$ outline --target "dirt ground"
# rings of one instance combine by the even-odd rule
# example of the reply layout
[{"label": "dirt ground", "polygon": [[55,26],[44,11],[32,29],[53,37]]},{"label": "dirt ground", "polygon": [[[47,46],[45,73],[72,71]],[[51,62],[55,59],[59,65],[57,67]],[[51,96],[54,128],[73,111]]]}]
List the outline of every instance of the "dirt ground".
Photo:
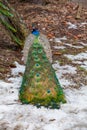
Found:
[{"label": "dirt ground", "polygon": [[[87,22],[87,8],[85,8],[83,7],[81,11],[80,18],[78,19],[76,18],[78,9],[79,8],[78,4],[75,4],[71,2],[66,2],[65,4],[60,2],[57,2],[57,0],[54,1],[56,2],[50,3],[50,2],[46,5],[32,4],[27,1],[28,2],[22,2],[14,0],[9,0],[9,1],[12,5],[18,12],[21,16],[29,29],[31,32],[31,27],[32,23],[36,23],[41,33],[46,34],[49,40],[50,40],[50,44],[52,49],[53,55],[53,63],[56,59],[57,60],[61,61],[61,64],[65,64],[65,63],[69,64],[73,64],[68,59],[63,57],[63,54],[76,54],[80,52],[87,51],[87,45],[86,47],[77,49],[75,48],[70,49],[68,46],[67,49],[63,50],[59,49],[61,50],[54,49],[53,46],[56,45],[56,42],[54,42],[50,39],[52,39],[60,37],[67,36],[67,43],[71,43],[73,45],[78,45],[78,41],[82,41],[85,43],[87,43],[87,26],[84,28],[79,28],[74,30],[72,29],[67,30],[67,23],[70,22],[74,24],[80,23],[83,22]],[[11,69],[13,67],[15,67],[14,62],[14,61],[18,61],[21,64],[23,64],[22,60],[22,51],[16,44],[12,42],[6,33],[1,24],[0,26],[0,79],[2,79],[6,80],[7,77],[10,77]],[[81,69],[78,69],[78,76],[81,75],[82,75],[84,79],[84,75],[87,74],[86,70],[84,73]],[[75,81],[78,82],[79,79]],[[84,82],[86,82],[85,80]]]}]

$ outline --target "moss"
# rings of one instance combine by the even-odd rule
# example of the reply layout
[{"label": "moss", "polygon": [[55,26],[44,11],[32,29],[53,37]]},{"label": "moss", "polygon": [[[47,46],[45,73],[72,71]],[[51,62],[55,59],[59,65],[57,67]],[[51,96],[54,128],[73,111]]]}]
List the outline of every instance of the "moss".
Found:
[{"label": "moss", "polygon": [[17,32],[12,26],[5,21],[1,19],[0,18],[0,22],[3,24],[9,29],[14,32]]},{"label": "moss", "polygon": [[1,1],[0,4],[0,8],[1,8],[5,9],[9,11],[9,10],[4,4],[3,5]]},{"label": "moss", "polygon": [[0,8],[0,13],[6,16],[14,17],[12,16],[15,16],[8,11]]},{"label": "moss", "polygon": [[11,37],[12,41],[16,43],[22,48],[23,48],[24,43],[25,39],[28,34],[28,31],[26,27],[19,17],[18,13],[16,13],[16,12],[10,5],[7,1],[3,1],[1,2],[0,0],[0,16],[1,14],[0,21],[2,25],[3,23],[3,25],[8,32],[10,37]]}]

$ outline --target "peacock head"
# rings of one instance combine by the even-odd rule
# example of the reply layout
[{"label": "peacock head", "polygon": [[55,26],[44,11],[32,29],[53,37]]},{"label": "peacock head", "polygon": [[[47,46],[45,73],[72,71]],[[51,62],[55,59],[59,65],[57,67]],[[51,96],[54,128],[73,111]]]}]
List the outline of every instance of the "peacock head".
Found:
[{"label": "peacock head", "polygon": [[31,33],[36,36],[39,36],[40,34],[39,30],[38,29],[37,23],[32,23],[32,32]]},{"label": "peacock head", "polygon": [[39,36],[40,34],[39,30],[35,28],[32,30],[32,34],[36,36]]}]

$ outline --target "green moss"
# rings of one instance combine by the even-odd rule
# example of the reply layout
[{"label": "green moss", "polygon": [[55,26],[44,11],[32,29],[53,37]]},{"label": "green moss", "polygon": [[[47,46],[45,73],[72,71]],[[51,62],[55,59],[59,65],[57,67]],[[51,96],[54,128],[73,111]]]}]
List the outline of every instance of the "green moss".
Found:
[{"label": "green moss", "polygon": [[12,16],[15,16],[8,11],[0,8],[0,13],[6,16],[14,17]]},{"label": "green moss", "polygon": [[5,21],[0,18],[0,22],[3,24],[9,29],[14,32],[18,32],[14,29],[16,28],[14,28],[9,24]]},{"label": "green moss", "polygon": [[[8,32],[9,32],[9,36],[10,36],[13,42],[15,42],[22,48],[24,44],[25,38],[26,37],[28,32],[25,26],[19,18],[18,14],[17,14],[13,8],[12,9],[7,1],[5,6],[5,4],[2,0],[2,3],[0,0],[0,16],[1,14],[0,20],[1,24],[3,24]],[[17,23],[17,22],[19,21],[19,27]]]},{"label": "green moss", "polygon": [[3,5],[1,1],[0,3],[0,8],[3,8],[9,11],[9,10],[4,4]]}]

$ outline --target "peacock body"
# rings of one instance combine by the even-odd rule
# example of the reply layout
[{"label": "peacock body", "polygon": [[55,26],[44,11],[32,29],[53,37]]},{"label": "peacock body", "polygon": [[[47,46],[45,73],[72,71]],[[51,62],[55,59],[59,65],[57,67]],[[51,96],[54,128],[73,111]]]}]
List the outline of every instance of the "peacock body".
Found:
[{"label": "peacock body", "polygon": [[[39,45],[40,43],[43,47],[47,57],[52,64],[52,53],[51,49],[50,44],[46,36],[45,35],[40,33],[38,36],[37,34]],[[24,63],[26,64],[29,50],[30,48],[33,43],[36,36],[37,35],[32,34],[30,34],[30,36],[29,34],[27,38],[26,38],[24,47],[23,51],[23,55]]]},{"label": "peacock body", "polygon": [[[25,49],[24,57],[28,56],[27,57],[27,59],[25,57],[26,66],[26,68],[24,74],[22,83],[19,94],[19,97],[22,103],[27,104],[32,104],[37,106],[38,107],[43,106],[51,108],[59,108],[59,106],[60,102],[64,103],[66,102],[64,94],[59,82],[56,76],[54,69],[52,67],[51,63],[50,63],[52,59],[52,55],[51,51],[50,46],[44,39],[43,35],[36,35],[30,34],[27,41],[25,44],[24,51]],[[43,41],[43,42],[40,40],[42,37]],[[29,37],[33,36],[32,37],[30,40]],[[50,51],[51,57],[49,54]],[[49,47],[49,52],[48,50]],[[28,46],[27,44],[28,42]],[[46,48],[45,46],[46,44]],[[26,61],[27,60],[27,63]]]}]

